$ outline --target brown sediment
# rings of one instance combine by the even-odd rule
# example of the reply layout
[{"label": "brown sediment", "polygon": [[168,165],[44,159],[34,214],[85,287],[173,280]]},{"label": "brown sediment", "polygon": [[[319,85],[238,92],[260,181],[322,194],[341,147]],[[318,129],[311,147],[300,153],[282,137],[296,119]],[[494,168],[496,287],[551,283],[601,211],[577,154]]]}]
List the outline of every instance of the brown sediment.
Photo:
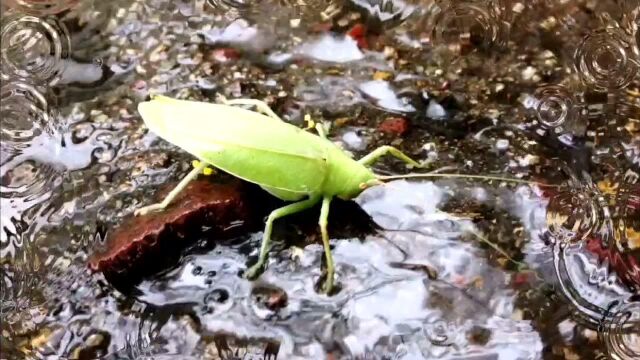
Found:
[{"label": "brown sediment", "polygon": [[[92,270],[103,272],[108,277],[139,275],[144,275],[165,269],[179,259],[180,251],[193,244],[204,236],[219,240],[232,238],[241,235],[253,221],[252,214],[249,204],[249,195],[242,182],[216,183],[205,180],[195,180],[190,183],[166,209],[141,216],[131,216],[109,234],[103,247],[94,251],[89,260],[89,266]],[[177,184],[171,184],[157,193],[156,201],[161,199]]]}]

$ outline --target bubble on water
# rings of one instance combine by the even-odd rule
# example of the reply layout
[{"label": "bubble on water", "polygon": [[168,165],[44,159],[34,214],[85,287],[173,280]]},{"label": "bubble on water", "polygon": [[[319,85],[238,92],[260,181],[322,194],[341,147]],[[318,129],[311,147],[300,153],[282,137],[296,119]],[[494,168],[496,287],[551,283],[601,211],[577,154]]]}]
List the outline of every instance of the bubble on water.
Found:
[{"label": "bubble on water", "polygon": [[32,16],[15,14],[2,19],[1,33],[2,53],[2,70],[4,79],[11,75],[23,78],[28,78],[39,83],[55,84],[64,70],[65,61],[69,58],[70,48],[70,36],[64,24],[54,17],[39,18]]},{"label": "bubble on water", "polygon": [[432,9],[428,18],[429,30],[434,44],[439,45],[446,44],[451,48],[461,52],[471,48],[499,45],[504,43],[508,29],[508,24],[500,19],[500,6],[492,6],[492,1],[485,3],[468,1],[466,2],[452,2],[437,6]]},{"label": "bubble on water", "polygon": [[636,301],[629,301],[620,305],[616,303],[610,308],[611,316],[604,317],[600,335],[604,342],[611,358],[617,360],[630,360],[640,358],[640,302]]},{"label": "bubble on water", "polygon": [[623,32],[615,29],[606,28],[597,30],[586,36],[575,51],[574,59],[576,69],[582,80],[586,85],[591,86],[598,90],[615,89],[620,89],[626,87],[635,77],[638,71],[638,67],[632,47],[628,38]]},{"label": "bubble on water", "polygon": [[80,0],[6,0],[6,4],[8,7],[27,14],[38,16],[54,15],[69,9],[78,4]]},{"label": "bubble on water", "polygon": [[562,243],[573,243],[583,241],[595,232],[602,224],[603,218],[598,199],[597,194],[593,193],[588,190],[576,189],[563,189],[551,197],[547,209],[546,217],[548,229],[555,241]]},{"label": "bubble on water", "polygon": [[535,91],[534,96],[535,102],[534,107],[538,120],[545,126],[551,128],[555,128],[567,123],[575,123],[579,121],[581,113],[580,106],[577,100],[568,89],[560,85],[547,85],[539,88]]},{"label": "bubble on water", "polygon": [[44,96],[34,87],[28,84],[20,82],[11,82],[1,87],[0,92],[0,117],[4,123],[0,131],[0,139],[3,145],[3,149],[2,164],[7,161],[7,157],[15,154],[25,147],[36,137],[44,133],[53,133],[52,123],[53,113],[50,109]]}]

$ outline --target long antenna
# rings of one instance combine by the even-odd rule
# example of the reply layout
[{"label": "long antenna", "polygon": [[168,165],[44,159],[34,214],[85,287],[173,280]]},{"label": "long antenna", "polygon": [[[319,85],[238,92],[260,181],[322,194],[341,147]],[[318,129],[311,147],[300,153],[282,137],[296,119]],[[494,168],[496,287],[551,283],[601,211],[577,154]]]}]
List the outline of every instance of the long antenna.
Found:
[{"label": "long antenna", "polygon": [[526,184],[533,185],[533,184],[538,185],[550,187],[556,187],[560,185],[548,184],[532,181],[518,179],[493,176],[480,175],[464,174],[440,173],[428,173],[426,174],[412,174],[400,175],[382,176],[378,176],[378,180],[393,180],[397,179],[418,178],[475,178],[485,180],[491,180],[502,181]]}]

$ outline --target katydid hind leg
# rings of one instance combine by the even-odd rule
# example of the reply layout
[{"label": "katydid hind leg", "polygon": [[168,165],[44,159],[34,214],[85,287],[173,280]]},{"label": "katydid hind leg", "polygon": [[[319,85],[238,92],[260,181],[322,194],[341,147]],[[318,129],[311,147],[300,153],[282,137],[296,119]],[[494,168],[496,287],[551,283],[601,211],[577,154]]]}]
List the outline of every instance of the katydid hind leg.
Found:
[{"label": "katydid hind leg", "polygon": [[182,190],[184,190],[191,181],[196,178],[198,174],[204,170],[208,165],[204,162],[200,162],[197,167],[195,167],[178,183],[163,200],[162,202],[146,206],[138,209],[134,211],[134,216],[144,215],[153,211],[162,210],[168,206]]},{"label": "katydid hind leg", "polygon": [[237,99],[233,99],[229,100],[227,99],[223,99],[223,103],[227,105],[250,105],[255,106],[258,111],[270,117],[280,121],[283,121],[269,106],[266,102],[260,100],[254,99],[242,98]]},{"label": "katydid hind leg", "polygon": [[334,272],[335,272],[333,259],[330,247],[328,231],[327,230],[329,210],[332,197],[324,197],[322,204],[319,221],[323,244],[326,260],[326,266],[327,272],[325,281],[322,289],[326,294],[330,294],[333,289],[334,283]]},{"label": "katydid hind leg", "polygon": [[422,165],[405,154],[396,148],[386,145],[378,148],[373,151],[359,160],[357,161],[363,165],[369,165],[375,162],[380,158],[385,155],[390,154],[406,163],[416,167],[422,167]]},{"label": "katydid hind leg", "polygon": [[277,219],[285,216],[294,214],[307,209],[316,204],[321,198],[320,196],[316,196],[314,195],[305,200],[304,200],[273,210],[268,217],[266,222],[261,245],[258,262],[248,269],[245,274],[248,279],[255,278],[262,270],[265,265],[267,260],[271,236],[273,222]]}]

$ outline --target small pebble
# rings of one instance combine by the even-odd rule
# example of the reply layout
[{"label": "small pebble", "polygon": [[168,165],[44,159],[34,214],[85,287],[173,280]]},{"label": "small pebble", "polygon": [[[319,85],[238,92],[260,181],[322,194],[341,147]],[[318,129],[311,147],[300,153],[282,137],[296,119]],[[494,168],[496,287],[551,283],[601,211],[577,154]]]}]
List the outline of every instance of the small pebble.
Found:
[{"label": "small pebble", "polygon": [[363,150],[366,146],[364,140],[354,131],[350,131],[345,133],[342,137],[343,142],[347,145],[347,147],[353,150]]},{"label": "small pebble", "polygon": [[505,139],[500,139],[496,141],[496,148],[499,150],[505,150],[509,148],[509,141]]},{"label": "small pebble", "polygon": [[441,119],[446,117],[446,112],[444,108],[441,105],[434,101],[430,101],[429,105],[427,109],[427,117],[434,119]]}]

